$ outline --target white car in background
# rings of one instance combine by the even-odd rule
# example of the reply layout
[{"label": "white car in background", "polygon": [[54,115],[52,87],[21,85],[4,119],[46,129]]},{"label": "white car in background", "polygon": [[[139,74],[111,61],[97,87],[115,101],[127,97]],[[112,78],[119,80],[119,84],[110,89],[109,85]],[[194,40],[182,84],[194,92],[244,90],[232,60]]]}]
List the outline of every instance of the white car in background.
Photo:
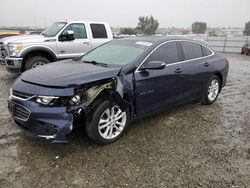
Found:
[{"label": "white car in background", "polygon": [[65,21],[66,22],[57,22],[43,31],[40,35],[26,35],[10,37],[4,38],[0,40],[0,61],[4,63],[8,72],[15,73],[20,73],[26,70],[33,68],[52,62],[64,59],[67,59],[81,56],[82,55],[94,48],[113,39],[112,31],[109,24],[101,22],[83,21],[73,21],[69,22]]}]

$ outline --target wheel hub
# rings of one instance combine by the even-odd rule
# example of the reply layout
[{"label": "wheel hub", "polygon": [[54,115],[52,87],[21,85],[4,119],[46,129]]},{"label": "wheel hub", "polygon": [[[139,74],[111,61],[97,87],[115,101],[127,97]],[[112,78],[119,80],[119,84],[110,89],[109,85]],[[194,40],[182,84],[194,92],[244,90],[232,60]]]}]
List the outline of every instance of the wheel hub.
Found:
[{"label": "wheel hub", "polygon": [[216,98],[218,94],[219,90],[219,84],[218,80],[215,79],[211,81],[209,85],[208,92],[208,98],[210,101],[214,101]]},{"label": "wheel hub", "polygon": [[121,111],[120,107],[116,105],[117,106],[114,106],[110,109],[106,109],[101,116],[98,126],[98,130],[101,136],[105,139],[112,139],[120,135],[124,128],[126,124],[126,113]]},{"label": "wheel hub", "polygon": [[32,68],[36,68],[40,66],[45,65],[45,63],[43,62],[37,62],[33,64]]}]

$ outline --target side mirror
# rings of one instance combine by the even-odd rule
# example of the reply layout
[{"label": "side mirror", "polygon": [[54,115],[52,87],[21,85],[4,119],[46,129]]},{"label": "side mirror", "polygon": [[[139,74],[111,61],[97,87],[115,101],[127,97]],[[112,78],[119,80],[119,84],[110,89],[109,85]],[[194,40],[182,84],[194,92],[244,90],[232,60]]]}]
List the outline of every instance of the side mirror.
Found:
[{"label": "side mirror", "polygon": [[59,37],[59,41],[70,41],[75,40],[75,38],[74,31],[70,30],[66,32],[63,32]]},{"label": "side mirror", "polygon": [[160,70],[165,68],[166,65],[167,64],[161,61],[151,61],[149,62],[145,65],[142,66],[142,68],[141,66],[139,70]]}]

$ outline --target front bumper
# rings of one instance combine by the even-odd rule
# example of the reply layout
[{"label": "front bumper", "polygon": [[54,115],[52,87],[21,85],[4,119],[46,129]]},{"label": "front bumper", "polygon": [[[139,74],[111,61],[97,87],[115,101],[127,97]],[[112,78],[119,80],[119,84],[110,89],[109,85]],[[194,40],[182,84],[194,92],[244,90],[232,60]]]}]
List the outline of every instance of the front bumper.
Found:
[{"label": "front bumper", "polygon": [[45,107],[38,104],[30,100],[20,100],[13,98],[10,96],[8,100],[8,107],[13,119],[15,125],[16,125],[20,128],[29,136],[47,139],[53,143],[68,143],[67,137],[66,135],[72,131],[73,127],[73,120],[74,118],[72,114],[67,111],[66,107]]},{"label": "front bumper", "polygon": [[11,73],[20,73],[22,65],[22,62],[23,58],[7,57],[9,58],[5,58],[5,59],[4,63],[5,61],[6,70]]},{"label": "front bumper", "polygon": [[0,59],[0,63],[1,65],[5,65],[5,60],[1,58]]}]

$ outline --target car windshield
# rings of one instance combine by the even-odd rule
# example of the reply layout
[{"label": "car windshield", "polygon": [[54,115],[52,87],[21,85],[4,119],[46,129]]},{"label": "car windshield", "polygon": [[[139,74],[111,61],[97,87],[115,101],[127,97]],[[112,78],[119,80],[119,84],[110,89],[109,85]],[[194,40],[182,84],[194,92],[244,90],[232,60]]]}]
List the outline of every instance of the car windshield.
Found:
[{"label": "car windshield", "polygon": [[42,35],[46,36],[47,37],[52,37],[56,36],[56,35],[66,24],[66,22],[57,22],[55,23],[49,27],[45,29],[42,33]]},{"label": "car windshield", "polygon": [[80,59],[84,62],[92,62],[103,63],[109,65],[123,65],[131,63],[132,61],[152,45],[152,43],[140,41],[132,40],[112,40],[114,41],[105,44],[88,53]]}]

